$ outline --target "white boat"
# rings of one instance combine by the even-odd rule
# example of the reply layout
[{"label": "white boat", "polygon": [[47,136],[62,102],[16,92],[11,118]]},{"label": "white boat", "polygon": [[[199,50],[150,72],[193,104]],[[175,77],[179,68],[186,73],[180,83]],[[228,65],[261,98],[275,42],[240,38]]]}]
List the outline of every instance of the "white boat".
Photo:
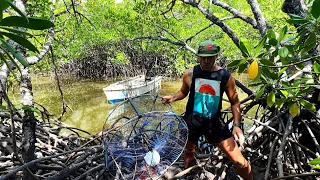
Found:
[{"label": "white boat", "polygon": [[141,76],[136,76],[125,80],[114,83],[104,88],[103,89],[104,92],[108,99],[110,103],[114,103],[122,101],[128,98],[133,98],[149,92],[152,91],[156,91],[160,89],[161,85],[161,76],[151,77],[151,79],[147,80],[145,79],[145,75],[139,75]]}]

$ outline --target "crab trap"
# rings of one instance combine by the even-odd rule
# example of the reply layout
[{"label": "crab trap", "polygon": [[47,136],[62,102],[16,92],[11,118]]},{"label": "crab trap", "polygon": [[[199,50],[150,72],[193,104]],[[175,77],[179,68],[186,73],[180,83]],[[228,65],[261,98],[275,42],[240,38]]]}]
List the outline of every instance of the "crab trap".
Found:
[{"label": "crab trap", "polygon": [[152,179],[161,175],[179,158],[183,151],[187,141],[188,133],[187,125],[181,117],[173,112],[170,105],[163,105],[160,98],[148,95],[124,101],[117,105],[109,114],[105,122],[103,130],[103,137],[105,161],[105,165],[109,173],[118,179]]}]

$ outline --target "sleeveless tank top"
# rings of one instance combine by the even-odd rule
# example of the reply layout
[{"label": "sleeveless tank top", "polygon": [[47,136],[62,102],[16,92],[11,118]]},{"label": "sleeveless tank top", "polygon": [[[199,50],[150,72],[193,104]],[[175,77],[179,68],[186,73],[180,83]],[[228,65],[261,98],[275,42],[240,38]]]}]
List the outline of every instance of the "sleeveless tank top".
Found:
[{"label": "sleeveless tank top", "polygon": [[226,125],[221,119],[222,100],[223,94],[225,90],[226,85],[230,77],[230,73],[224,69],[220,69],[216,71],[210,72],[202,71],[200,65],[194,67],[188,102],[187,103],[186,110],[184,118],[188,125],[191,129],[198,127],[208,127],[207,125],[217,124],[222,125],[221,129]]}]

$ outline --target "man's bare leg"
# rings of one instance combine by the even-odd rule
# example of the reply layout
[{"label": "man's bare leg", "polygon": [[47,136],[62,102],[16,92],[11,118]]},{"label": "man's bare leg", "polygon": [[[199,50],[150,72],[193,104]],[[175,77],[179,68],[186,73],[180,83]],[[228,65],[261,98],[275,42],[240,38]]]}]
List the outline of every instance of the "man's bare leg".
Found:
[{"label": "man's bare leg", "polygon": [[252,180],[253,178],[251,170],[251,167],[248,161],[245,159],[237,145],[233,137],[231,137],[216,144],[228,157],[233,163],[234,164],[239,175],[245,180]]},{"label": "man's bare leg", "polygon": [[192,141],[188,140],[186,146],[185,145],[184,156],[184,167],[186,168],[190,167],[194,165],[196,165],[196,161],[194,155],[195,157],[196,144],[197,142],[196,141]]}]

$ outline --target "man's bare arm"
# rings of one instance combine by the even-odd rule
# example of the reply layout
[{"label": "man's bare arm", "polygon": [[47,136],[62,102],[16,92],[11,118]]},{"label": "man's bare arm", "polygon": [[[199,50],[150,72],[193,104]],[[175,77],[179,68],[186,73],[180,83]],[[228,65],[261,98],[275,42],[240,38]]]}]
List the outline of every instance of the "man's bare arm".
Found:
[{"label": "man's bare arm", "polygon": [[170,96],[166,96],[162,98],[164,102],[165,103],[169,103],[180,100],[185,98],[189,93],[190,88],[192,79],[193,68],[189,68],[183,75],[182,80],[182,85],[179,91],[175,94]]},{"label": "man's bare arm", "polygon": [[226,88],[226,93],[230,102],[231,106],[231,110],[233,115],[234,121],[234,123],[240,123],[241,119],[240,100],[239,102],[238,93],[236,91],[236,87],[234,78],[231,75],[227,83]]},{"label": "man's bare arm", "polygon": [[173,95],[174,101],[180,100],[185,98],[189,93],[192,77],[192,74],[193,70],[190,69],[186,71],[183,75],[182,81],[182,85],[180,89],[177,93]]}]

